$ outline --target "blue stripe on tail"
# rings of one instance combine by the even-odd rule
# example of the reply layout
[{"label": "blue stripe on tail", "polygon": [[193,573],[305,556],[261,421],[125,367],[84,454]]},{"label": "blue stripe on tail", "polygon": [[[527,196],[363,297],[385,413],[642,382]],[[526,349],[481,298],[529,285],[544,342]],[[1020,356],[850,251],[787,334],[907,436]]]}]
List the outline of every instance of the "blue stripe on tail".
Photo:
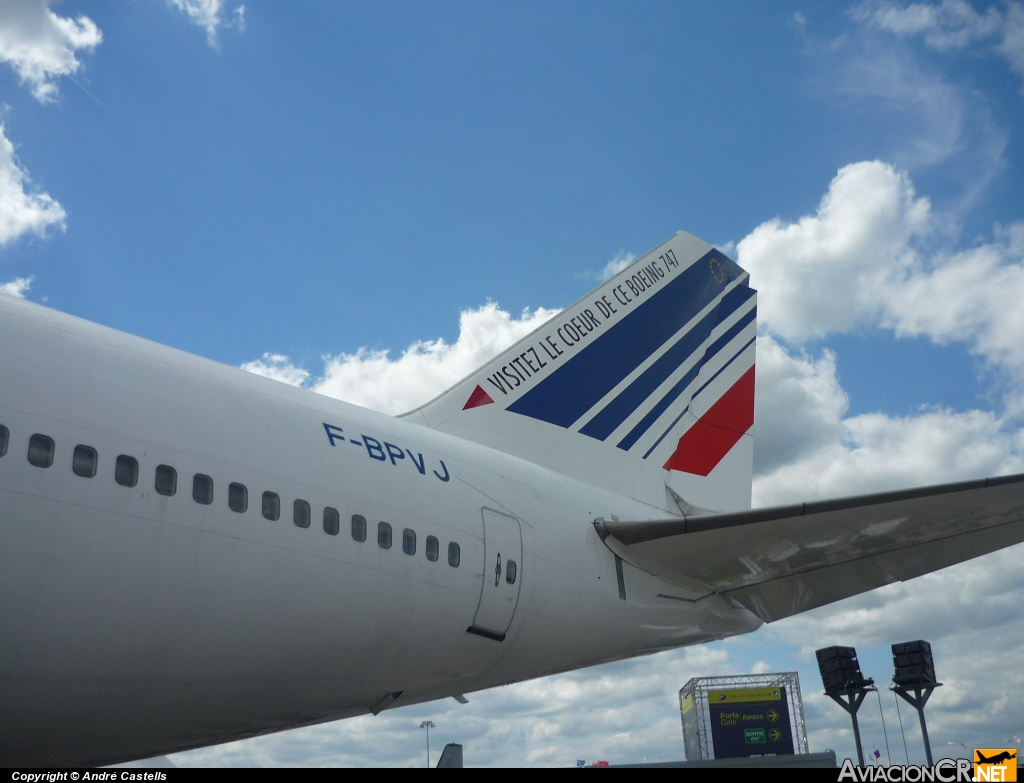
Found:
[{"label": "blue stripe on tail", "polygon": [[[603,441],[646,400],[681,366],[699,349],[714,329],[756,294],[750,287],[739,286],[724,296],[718,306],[687,332],[663,355],[637,378],[581,429],[581,433]],[[705,351],[705,361],[724,345],[719,339],[713,347]]]},{"label": "blue stripe on tail", "polygon": [[[654,411],[648,414],[617,446],[627,451],[654,423],[675,398],[675,396],[666,404],[659,403],[656,407],[658,413],[654,416]],[[756,341],[756,336],[747,342],[706,382],[691,396],[691,401],[696,398],[699,394],[751,345]],[[655,442],[643,455],[643,460],[647,458],[673,429],[689,408],[689,404],[677,416]],[[686,385],[693,380],[696,374],[692,378],[688,372],[689,380]],[[679,386],[679,392],[683,390],[684,386]],[[672,387],[674,391],[678,387]]]},{"label": "blue stripe on tail", "polygon": [[[743,317],[711,346],[707,350],[701,360],[678,382],[655,405],[630,431],[617,445],[620,449],[629,450],[636,442],[697,378],[701,369],[727,344],[756,318],[756,307]],[[726,367],[737,357],[733,356],[725,365]],[[706,382],[697,393],[707,386]],[[745,350],[745,345],[736,355]],[[712,378],[717,377],[721,369]]]},{"label": "blue stripe on tail", "polygon": [[[745,274],[742,269],[718,251],[712,250],[683,271],[647,300],[531,390],[510,405],[507,410],[567,428],[574,423],[708,305],[733,281]],[[718,280],[710,265],[712,257],[717,261]]]}]

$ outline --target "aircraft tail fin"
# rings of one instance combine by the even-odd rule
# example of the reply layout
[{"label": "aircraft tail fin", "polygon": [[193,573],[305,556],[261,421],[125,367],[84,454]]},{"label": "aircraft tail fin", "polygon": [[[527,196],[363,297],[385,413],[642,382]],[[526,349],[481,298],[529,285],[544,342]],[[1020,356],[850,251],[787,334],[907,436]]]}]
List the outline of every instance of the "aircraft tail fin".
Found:
[{"label": "aircraft tail fin", "polygon": [[642,257],[437,398],[407,415],[430,427],[493,447],[670,511],[687,511],[693,507],[725,511],[750,507],[756,316],[756,292],[749,287],[748,274],[717,249],[682,231]]}]

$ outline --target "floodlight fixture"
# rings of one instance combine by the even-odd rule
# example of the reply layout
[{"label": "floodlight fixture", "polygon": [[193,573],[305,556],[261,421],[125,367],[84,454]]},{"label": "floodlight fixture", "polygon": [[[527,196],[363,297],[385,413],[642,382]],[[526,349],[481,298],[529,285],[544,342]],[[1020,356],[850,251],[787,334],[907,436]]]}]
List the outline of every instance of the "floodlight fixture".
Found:
[{"label": "floodlight fixture", "polygon": [[862,674],[856,652],[854,647],[835,646],[817,650],[816,655],[826,694],[841,693],[855,689],[873,686],[873,680],[866,679]]},{"label": "floodlight fixture", "polygon": [[927,641],[919,640],[891,645],[895,672],[893,683],[905,687],[926,686],[935,686],[937,682],[936,678],[931,646]]},{"label": "floodlight fixture", "polygon": [[875,691],[873,679],[864,678],[854,647],[834,646],[817,650],[816,655],[825,693],[850,714],[852,723],[859,765],[865,766],[857,718],[857,712],[868,692]]},{"label": "floodlight fixture", "polygon": [[932,765],[932,756],[924,713],[924,707],[935,688],[942,685],[936,678],[931,644],[923,639],[895,644],[891,646],[895,671],[891,689],[917,710],[919,718],[928,766]]},{"label": "floodlight fixture", "polygon": [[436,728],[434,723],[430,720],[425,720],[421,722],[419,728],[426,728],[426,744],[427,764],[427,768],[430,768],[429,737],[430,728]]}]

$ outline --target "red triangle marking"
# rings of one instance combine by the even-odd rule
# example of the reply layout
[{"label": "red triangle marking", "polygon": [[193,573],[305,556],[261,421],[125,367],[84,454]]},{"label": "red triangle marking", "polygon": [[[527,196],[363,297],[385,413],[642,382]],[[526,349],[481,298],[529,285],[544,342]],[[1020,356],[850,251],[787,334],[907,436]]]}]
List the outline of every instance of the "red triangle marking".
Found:
[{"label": "red triangle marking", "polygon": [[477,385],[464,406],[463,410],[465,410],[493,403],[494,401],[486,391],[481,386]]}]

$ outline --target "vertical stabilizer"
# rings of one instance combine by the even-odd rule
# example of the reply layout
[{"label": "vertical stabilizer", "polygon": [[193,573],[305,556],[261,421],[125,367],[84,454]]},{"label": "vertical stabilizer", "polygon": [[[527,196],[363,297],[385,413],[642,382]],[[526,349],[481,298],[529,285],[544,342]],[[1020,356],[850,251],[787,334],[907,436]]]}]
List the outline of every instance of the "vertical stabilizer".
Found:
[{"label": "vertical stabilizer", "polygon": [[679,232],[430,403],[406,415],[431,427],[493,447],[672,512],[691,507],[734,511],[750,506],[756,313],[756,292],[748,286],[748,274],[722,253],[694,236]]}]

